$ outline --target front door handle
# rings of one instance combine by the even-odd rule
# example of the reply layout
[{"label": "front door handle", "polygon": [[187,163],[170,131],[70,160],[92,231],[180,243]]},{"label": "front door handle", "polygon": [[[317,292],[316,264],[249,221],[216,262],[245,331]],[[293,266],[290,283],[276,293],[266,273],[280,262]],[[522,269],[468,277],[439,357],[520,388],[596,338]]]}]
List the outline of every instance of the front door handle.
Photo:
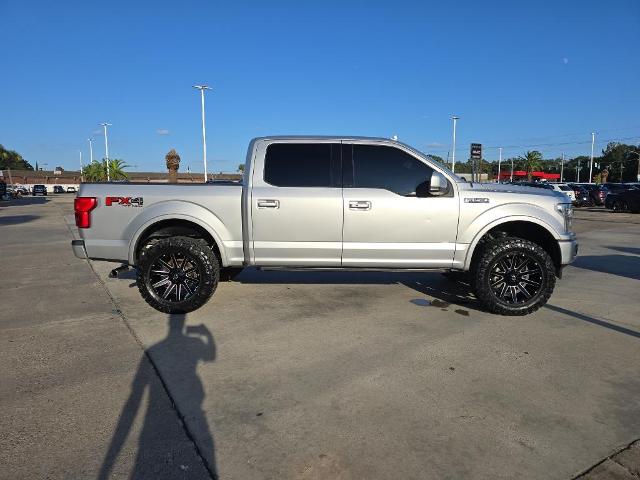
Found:
[{"label": "front door handle", "polygon": [[280,204],[279,200],[271,199],[261,199],[257,200],[257,207],[260,208],[279,208]]},{"label": "front door handle", "polygon": [[349,209],[354,210],[370,210],[372,205],[370,201],[349,201]]}]

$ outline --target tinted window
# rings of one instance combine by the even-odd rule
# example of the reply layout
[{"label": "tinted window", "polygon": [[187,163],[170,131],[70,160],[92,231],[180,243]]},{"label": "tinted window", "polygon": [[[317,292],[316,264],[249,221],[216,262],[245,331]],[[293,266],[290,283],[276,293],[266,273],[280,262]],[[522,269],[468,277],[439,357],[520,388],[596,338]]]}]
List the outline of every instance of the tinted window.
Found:
[{"label": "tinted window", "polygon": [[366,145],[353,145],[353,182],[355,187],[374,188],[385,189],[404,196],[414,195],[420,186],[430,181],[433,170],[427,165],[410,155],[394,147]]},{"label": "tinted window", "polygon": [[[276,143],[268,146],[265,158],[264,180],[271,185],[285,187],[327,187],[336,186],[337,178],[335,165],[339,158],[339,149],[332,148],[332,144],[306,144]],[[332,163],[332,150],[334,153]]]},{"label": "tinted window", "polygon": [[566,185],[559,185],[560,190],[564,191],[568,191],[572,190],[572,188]]}]

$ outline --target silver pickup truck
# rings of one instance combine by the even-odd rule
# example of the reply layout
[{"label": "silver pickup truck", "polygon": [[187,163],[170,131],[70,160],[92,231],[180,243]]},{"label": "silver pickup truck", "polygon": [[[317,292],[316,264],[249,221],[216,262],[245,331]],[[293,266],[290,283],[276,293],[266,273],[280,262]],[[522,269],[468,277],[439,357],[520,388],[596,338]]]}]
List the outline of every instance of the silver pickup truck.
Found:
[{"label": "silver pickup truck", "polygon": [[572,207],[566,195],[544,189],[506,185],[468,183],[413,148],[389,139],[350,137],[264,137],[250,141],[242,184],[160,184],[108,183],[82,184],[75,200],[75,216],[81,239],[71,243],[77,257],[122,262],[137,268],[137,284],[143,298],[155,309],[168,313],[183,313],[195,310],[207,302],[222,276],[231,277],[247,266],[297,268],[407,270],[438,270],[467,278],[478,301],[490,312],[506,315],[524,315],[536,310],[547,302],[564,267],[576,257],[578,245],[572,229]]}]

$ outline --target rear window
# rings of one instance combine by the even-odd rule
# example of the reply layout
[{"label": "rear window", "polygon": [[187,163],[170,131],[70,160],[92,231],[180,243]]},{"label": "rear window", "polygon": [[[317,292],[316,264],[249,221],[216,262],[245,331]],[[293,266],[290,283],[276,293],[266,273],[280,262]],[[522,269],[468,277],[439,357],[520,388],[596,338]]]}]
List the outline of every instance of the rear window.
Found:
[{"label": "rear window", "polygon": [[266,151],[264,171],[264,180],[273,186],[286,187],[330,187],[336,184],[335,173],[336,169],[332,167],[332,144],[326,143],[310,144],[276,143],[268,146]]}]

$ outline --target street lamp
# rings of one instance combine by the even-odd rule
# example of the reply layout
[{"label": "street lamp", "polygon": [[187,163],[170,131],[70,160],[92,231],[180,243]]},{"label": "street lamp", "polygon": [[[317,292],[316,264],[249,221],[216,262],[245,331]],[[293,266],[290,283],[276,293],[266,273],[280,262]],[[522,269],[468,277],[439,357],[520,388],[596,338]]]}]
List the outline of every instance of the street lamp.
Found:
[{"label": "street lamp", "polygon": [[595,136],[595,132],[591,132],[592,137],[591,150],[590,166],[589,175],[589,179],[588,183],[592,183],[592,176],[594,156],[594,152]]},{"label": "street lamp", "polygon": [[498,175],[498,183],[500,183],[501,175],[501,170],[502,152],[502,147],[499,147],[499,156]]},{"label": "street lamp", "polygon": [[92,143],[93,139],[92,138],[88,138],[89,145],[90,151],[90,160],[92,164],[93,162],[93,154]]},{"label": "street lamp", "polygon": [[461,117],[454,116],[450,117],[453,121],[453,132],[452,153],[452,172],[455,173],[455,162],[456,140],[456,128],[457,120]]},{"label": "street lamp", "polygon": [[100,124],[104,128],[105,148],[105,154],[107,170],[107,182],[110,182],[110,172],[109,161],[108,144],[107,127],[112,125],[110,124],[105,122]]},{"label": "street lamp", "polygon": [[203,148],[204,177],[205,184],[207,181],[207,158],[206,139],[205,116],[205,109],[204,90],[211,90],[210,86],[204,85],[194,85],[193,88],[200,90],[201,96],[201,104],[202,126]]}]

